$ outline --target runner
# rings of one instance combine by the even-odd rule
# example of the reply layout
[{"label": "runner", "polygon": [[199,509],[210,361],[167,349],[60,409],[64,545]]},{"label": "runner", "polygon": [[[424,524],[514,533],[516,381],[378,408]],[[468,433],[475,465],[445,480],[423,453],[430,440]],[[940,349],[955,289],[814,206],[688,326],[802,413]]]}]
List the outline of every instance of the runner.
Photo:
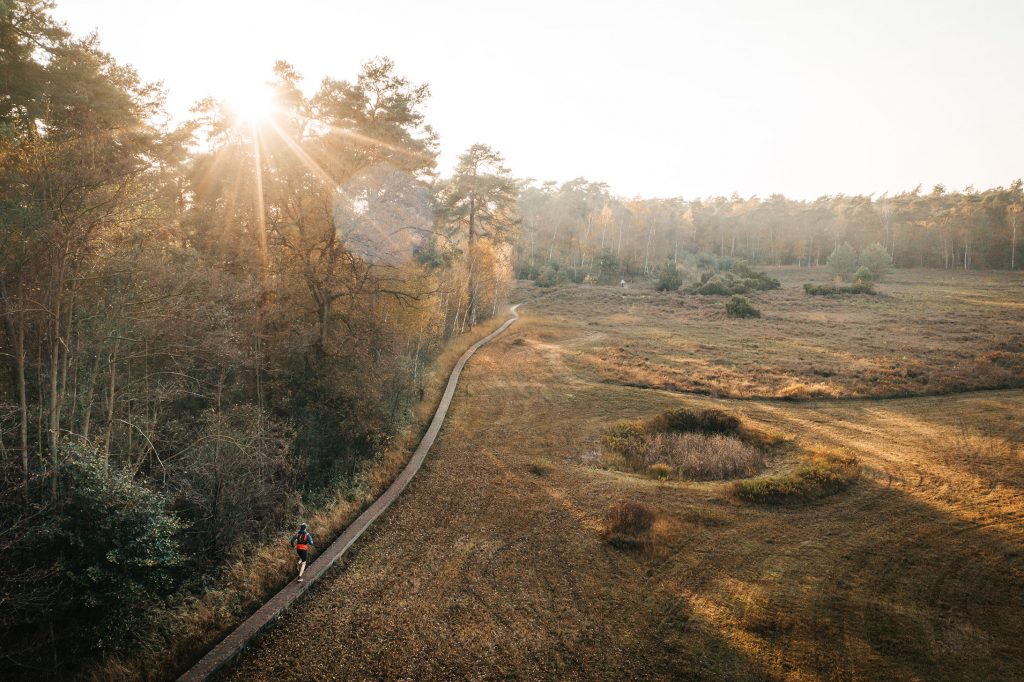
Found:
[{"label": "runner", "polygon": [[301,523],[299,529],[291,538],[291,545],[296,551],[298,558],[298,582],[303,582],[303,574],[307,564],[309,548],[315,545],[311,534],[307,531],[307,527],[305,523]]}]

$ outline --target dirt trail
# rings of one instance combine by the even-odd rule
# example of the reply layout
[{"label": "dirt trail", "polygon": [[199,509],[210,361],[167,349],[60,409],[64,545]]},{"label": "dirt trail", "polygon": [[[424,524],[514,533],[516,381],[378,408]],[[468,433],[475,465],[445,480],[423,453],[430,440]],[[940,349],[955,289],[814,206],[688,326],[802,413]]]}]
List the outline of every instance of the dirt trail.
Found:
[{"label": "dirt trail", "polygon": [[[858,403],[790,403],[717,400],[664,394],[584,380],[572,370],[572,345],[538,338],[528,314],[511,334],[482,351],[468,369],[430,459],[410,488],[359,544],[241,658],[232,680],[391,679],[736,679],[740,680],[1013,679],[1024,667],[1024,523],[1024,468],[1019,451],[964,460],[949,451],[959,414],[1021,414],[1024,391]],[[739,504],[723,483],[662,483],[594,467],[592,459],[601,428],[610,421],[680,405],[725,406],[806,441],[852,448],[865,463],[865,479],[844,494],[805,508],[771,509]],[[596,532],[607,505],[620,499],[643,499],[662,510],[666,525],[663,546],[651,555],[626,554],[602,544]],[[542,455],[555,465],[547,475],[530,474],[529,463]]]}]

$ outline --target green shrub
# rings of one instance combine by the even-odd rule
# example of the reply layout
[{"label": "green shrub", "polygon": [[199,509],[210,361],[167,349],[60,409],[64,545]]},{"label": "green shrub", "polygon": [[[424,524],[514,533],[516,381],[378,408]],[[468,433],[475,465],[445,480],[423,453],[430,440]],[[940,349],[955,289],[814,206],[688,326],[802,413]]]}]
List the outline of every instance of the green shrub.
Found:
[{"label": "green shrub", "polygon": [[140,627],[146,616],[147,608],[173,592],[182,578],[180,570],[184,562],[177,540],[183,526],[162,496],[136,481],[130,472],[113,463],[108,463],[93,450],[70,446],[59,476],[60,496],[48,541],[59,556],[58,564],[70,590],[65,601],[57,608],[66,612],[68,645],[76,649],[113,651],[131,641],[130,635]]},{"label": "green shrub", "polygon": [[879,281],[891,270],[892,264],[892,259],[887,249],[878,242],[874,242],[863,250],[860,254],[859,260],[861,267],[867,270],[870,274],[870,280],[875,281]]},{"label": "green shrub", "polygon": [[604,249],[596,260],[597,272],[597,282],[605,284],[612,284],[617,282],[621,267],[615,252],[609,249]]},{"label": "green shrub", "polygon": [[550,287],[555,286],[561,283],[562,279],[559,272],[556,268],[549,266],[545,266],[540,272],[535,281],[536,286],[545,287]]},{"label": "green shrub", "polygon": [[837,296],[847,294],[859,294],[876,295],[876,292],[871,283],[864,282],[850,285],[822,284],[805,283],[804,288],[805,292],[810,295],[821,296]]},{"label": "green shrub", "polygon": [[688,292],[703,295],[728,295],[741,294],[753,291],[760,291],[778,289],[781,285],[778,280],[769,276],[764,272],[755,272],[745,261],[738,261],[730,264],[732,269],[712,273],[708,272],[702,273],[699,283],[694,284],[688,288]]},{"label": "green shrub", "polygon": [[730,256],[719,256],[709,253],[702,253],[697,255],[695,262],[698,268],[703,270],[720,271],[728,271],[732,269],[736,260]]},{"label": "green shrub", "polygon": [[602,437],[602,443],[612,451],[619,453],[628,458],[633,458],[642,446],[647,427],[644,422],[636,421],[621,421],[610,426]]},{"label": "green shrub", "polygon": [[659,462],[648,466],[648,474],[653,478],[660,480],[666,480],[673,474],[673,468],[668,464],[663,462]]},{"label": "green shrub", "polygon": [[720,274],[715,274],[702,284],[694,288],[692,292],[702,295],[719,295],[724,296],[731,295],[735,293],[743,293],[747,291],[746,287],[732,276],[726,277]]},{"label": "green shrub", "polygon": [[662,264],[657,272],[656,287],[657,291],[677,291],[683,282],[676,263],[669,260]]},{"label": "green shrub", "polygon": [[652,540],[651,530],[657,518],[657,513],[655,509],[643,503],[626,501],[614,504],[606,511],[604,528],[602,534],[607,542],[616,547],[624,549],[634,549],[649,546]]},{"label": "green shrub", "polygon": [[[647,433],[693,433],[716,434],[734,436],[740,433],[740,420],[736,417],[725,412],[713,409],[701,410],[693,410],[685,408],[679,408],[674,410],[669,410],[655,416],[639,425],[640,432],[632,431],[631,434],[640,435]],[[637,429],[637,422],[632,422],[632,429]]]},{"label": "green shrub", "polygon": [[751,305],[749,300],[742,296],[735,295],[726,303],[726,312],[729,317],[738,318],[757,318],[761,316],[760,311]]},{"label": "green shrub", "polygon": [[872,281],[874,277],[870,269],[862,265],[856,271],[853,276],[854,282],[859,283],[867,283]]},{"label": "green shrub", "polygon": [[825,453],[816,455],[792,472],[788,473],[734,482],[733,492],[739,499],[749,502],[764,504],[786,504],[809,501],[838,493],[851,485],[859,478],[861,470],[860,465],[856,458],[846,454]]},{"label": "green shrub", "polygon": [[827,259],[827,265],[834,275],[844,281],[848,281],[853,274],[858,264],[858,256],[856,250],[848,242],[844,242],[836,247]]}]

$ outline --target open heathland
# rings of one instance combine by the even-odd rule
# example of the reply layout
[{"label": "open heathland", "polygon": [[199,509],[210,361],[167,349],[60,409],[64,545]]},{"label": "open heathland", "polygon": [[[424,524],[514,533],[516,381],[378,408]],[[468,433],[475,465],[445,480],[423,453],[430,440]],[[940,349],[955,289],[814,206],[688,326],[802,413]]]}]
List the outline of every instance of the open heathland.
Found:
[{"label": "open heathland", "polygon": [[899,271],[877,287],[877,296],[807,296],[802,285],[806,282],[828,283],[831,277],[826,271],[806,268],[772,268],[769,273],[782,281],[782,289],[745,294],[762,315],[756,322],[729,318],[719,297],[656,292],[644,283],[625,288],[595,287],[523,288],[524,310],[542,310],[546,313],[538,332],[542,341],[574,336],[568,360],[578,372],[596,381],[736,398],[765,397],[794,398],[927,395],[977,389],[1024,387],[1024,279],[1018,274],[966,273],[943,271]]},{"label": "open heathland", "polygon": [[[835,395],[927,394],[995,381],[976,370],[984,353],[1020,354],[999,342],[1020,333],[1019,278],[899,272],[872,300],[825,300],[802,293],[807,274],[782,272],[783,288],[757,300],[765,315],[757,327],[727,319],[718,300],[633,290],[556,287],[543,296],[523,287],[521,321],[468,365],[444,427],[424,467],[405,494],[344,560],[248,650],[228,677],[235,680],[362,679],[717,679],[744,680],[1015,679],[1024,667],[1024,425],[1024,391],[1018,388],[890,399],[778,400],[785,382],[813,382],[813,369],[830,369]],[[765,470],[752,479],[712,481],[669,480],[602,467],[603,438],[612,423],[647,419],[678,409],[726,412],[787,446],[770,450]],[[846,481],[828,494],[773,505],[768,497],[792,483]],[[889,366],[924,353],[927,383]],[[766,397],[744,400],[678,393],[693,387],[725,395]],[[737,485],[756,482],[765,499],[738,494]],[[646,359],[642,376],[626,377],[631,363]],[[1016,382],[1012,363],[1001,381]],[[672,377],[672,391],[654,389]]]}]

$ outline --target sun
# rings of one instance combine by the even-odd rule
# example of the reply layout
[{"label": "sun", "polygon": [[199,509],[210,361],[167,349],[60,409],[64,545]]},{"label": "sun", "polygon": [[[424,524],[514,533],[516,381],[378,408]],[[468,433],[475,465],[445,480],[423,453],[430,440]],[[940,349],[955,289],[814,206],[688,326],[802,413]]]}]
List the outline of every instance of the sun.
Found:
[{"label": "sun", "polygon": [[275,110],[275,104],[273,94],[267,84],[246,84],[238,87],[226,95],[224,99],[233,115],[239,123],[250,123],[254,124],[264,122],[271,118]]}]

